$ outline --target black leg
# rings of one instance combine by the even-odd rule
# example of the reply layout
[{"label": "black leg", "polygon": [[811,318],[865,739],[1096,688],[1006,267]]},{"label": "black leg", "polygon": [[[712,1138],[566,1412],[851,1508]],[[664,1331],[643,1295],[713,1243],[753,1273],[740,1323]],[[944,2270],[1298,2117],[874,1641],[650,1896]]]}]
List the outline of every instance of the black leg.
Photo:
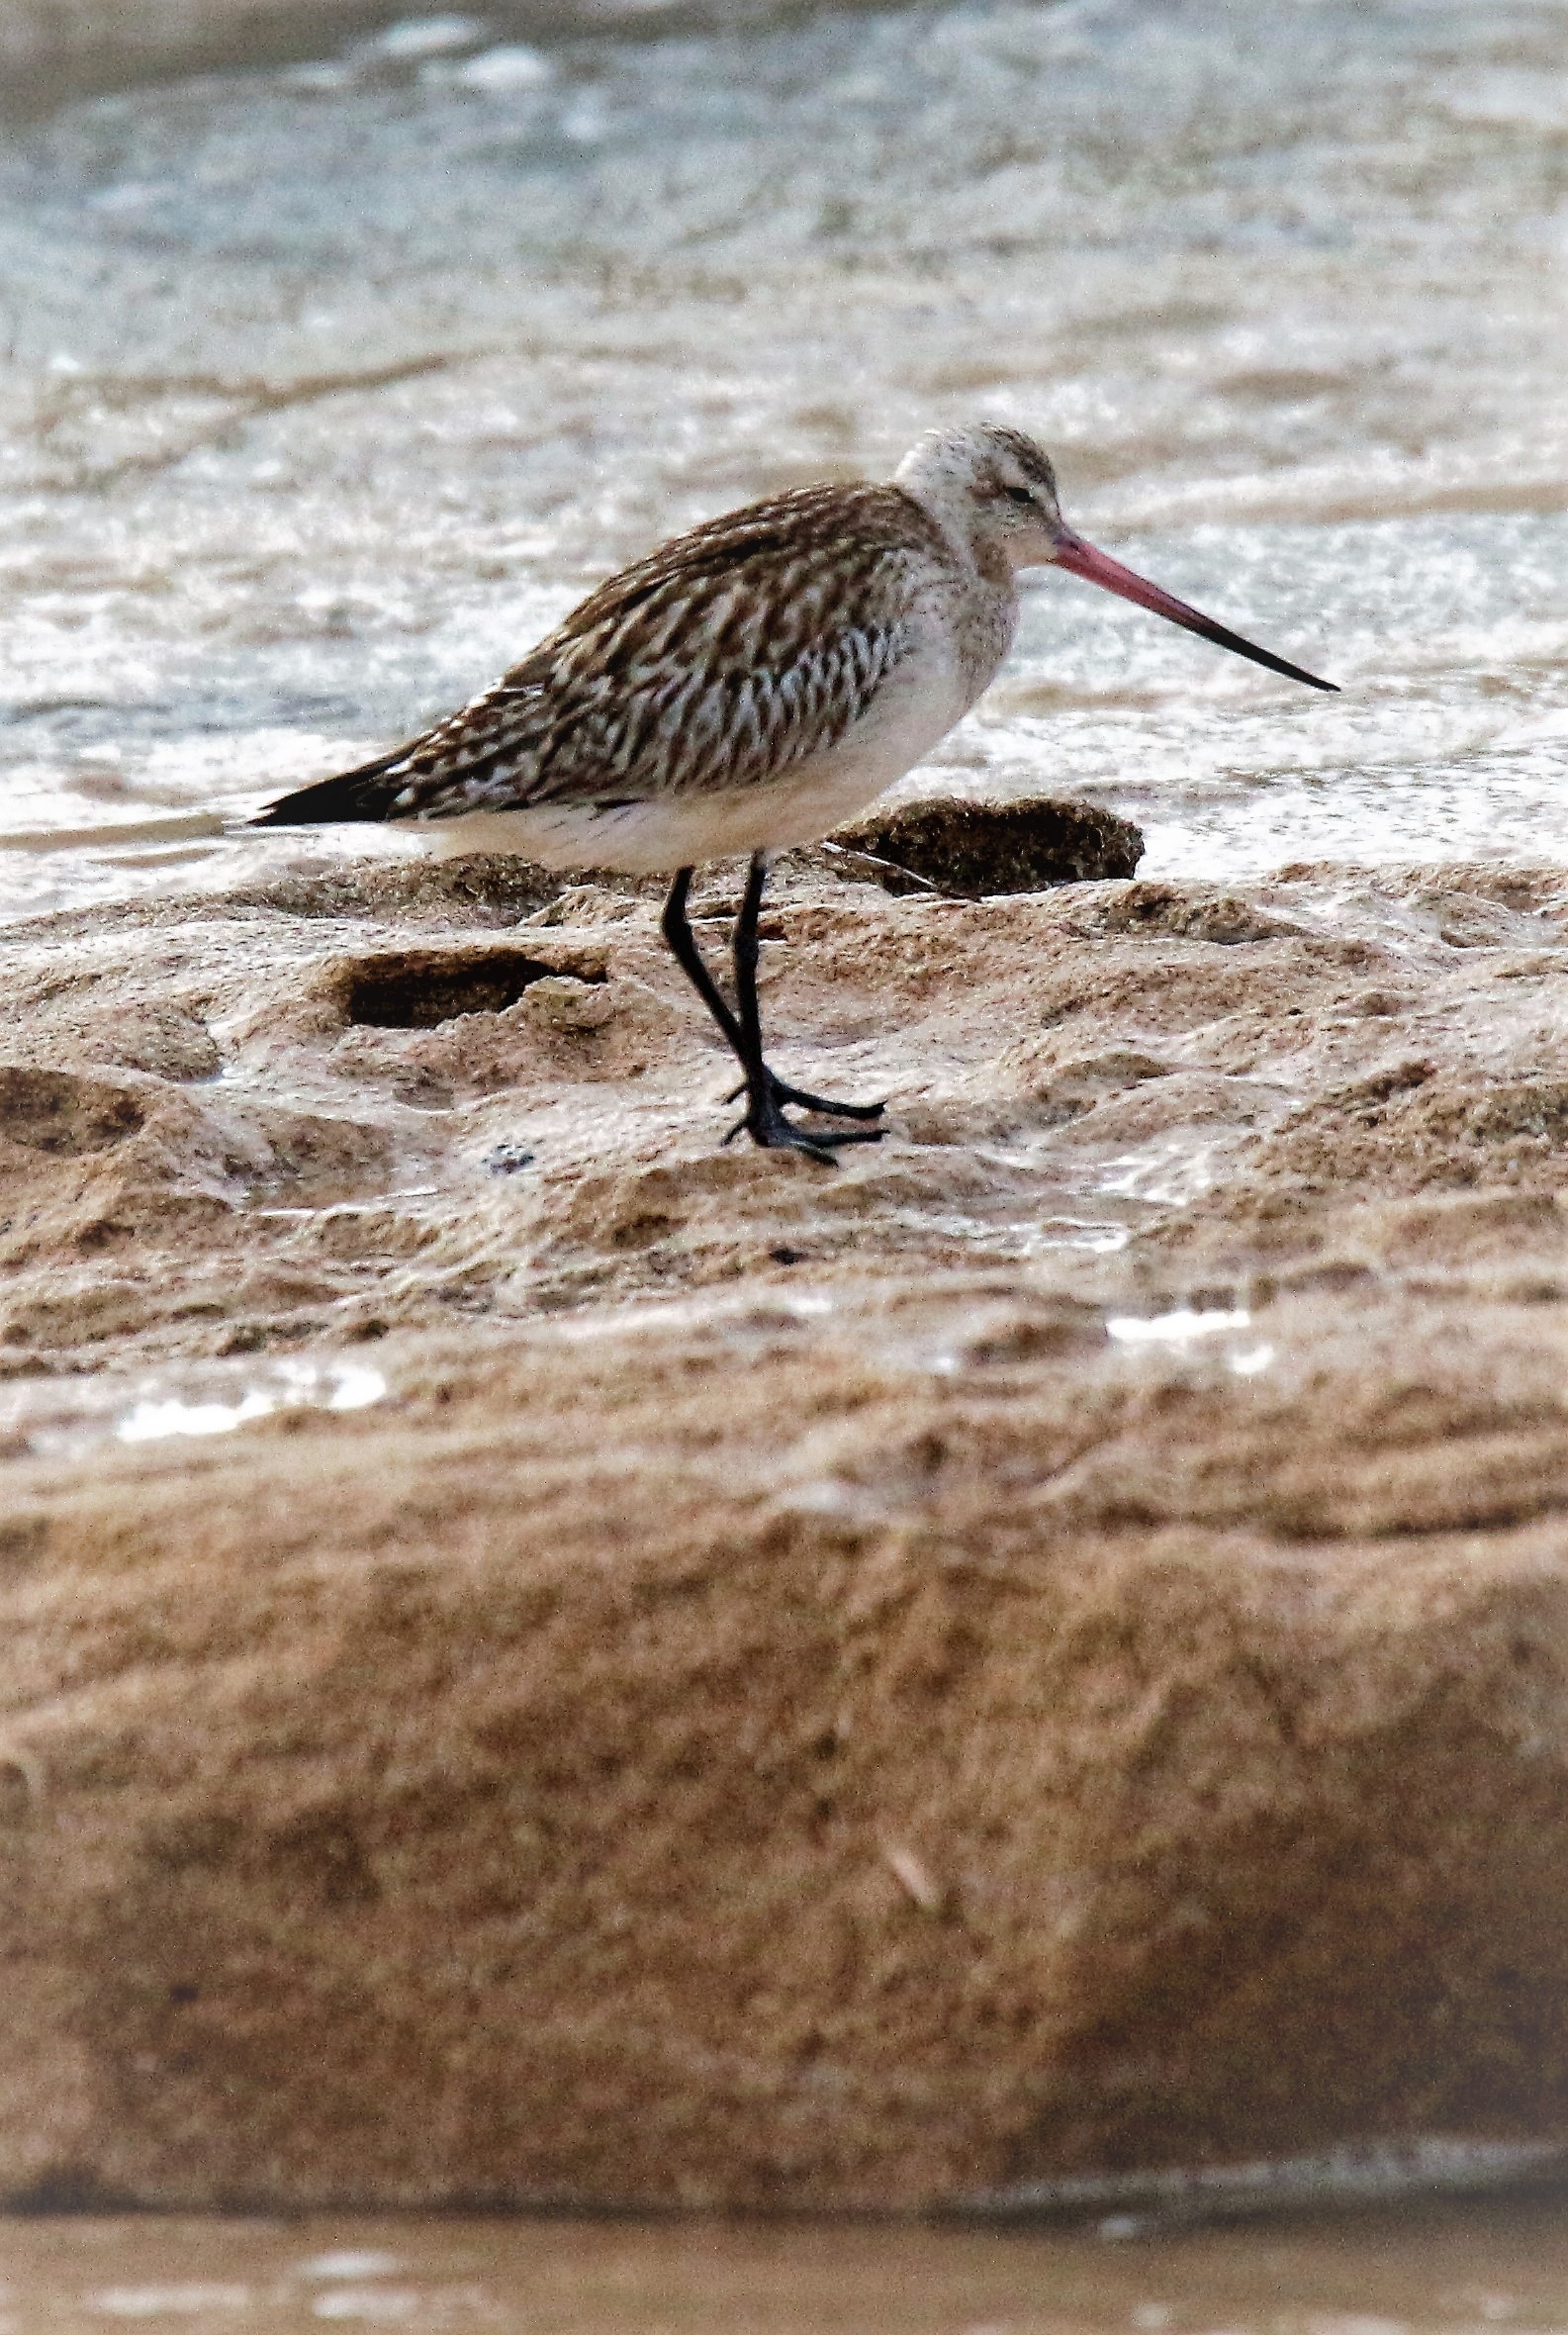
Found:
[{"label": "black leg", "polygon": [[673,880],[660,922],[664,939],[747,1074],[745,1081],[730,1099],[744,1093],[748,1099],[747,1115],[731,1134],[746,1130],[762,1146],[799,1148],[822,1160],[829,1160],[835,1143],[877,1139],[880,1129],[862,1134],[808,1135],[783,1117],[784,1103],[828,1114],[870,1119],[880,1115],[883,1104],[844,1104],[797,1089],[777,1078],[763,1058],[756,981],[759,946],[757,924],[768,862],[760,853],[753,862],[734,939],[737,990],[743,1013],[738,1017],[719,989],[698,949],[686,911],[693,869],[681,869]]},{"label": "black leg", "polygon": [[691,866],[676,872],[662,912],[661,932],[673,955],[693,985],[732,1051],[744,1063],[742,1035],[737,1019],[718,988],[698,949],[687,915],[687,902],[694,870]]},{"label": "black leg", "polygon": [[[833,1149],[850,1143],[879,1140],[882,1130],[875,1128],[809,1134],[784,1117],[784,1104],[791,1100],[804,1107],[838,1113],[845,1107],[809,1095],[779,1080],[764,1058],[757,981],[760,948],[758,923],[769,865],[766,853],[754,853],[732,942],[741,1042],[738,1050],[746,1077],[747,1110],[742,1125],[756,1143],[765,1148],[794,1148],[821,1160],[830,1160]],[[875,1117],[882,1105],[849,1107],[849,1115]]]}]

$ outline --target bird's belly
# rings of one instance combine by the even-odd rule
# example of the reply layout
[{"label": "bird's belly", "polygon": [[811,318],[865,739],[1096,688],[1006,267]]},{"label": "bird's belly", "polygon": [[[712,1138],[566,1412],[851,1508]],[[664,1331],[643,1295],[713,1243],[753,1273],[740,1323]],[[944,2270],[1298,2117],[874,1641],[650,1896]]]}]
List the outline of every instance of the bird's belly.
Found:
[{"label": "bird's belly", "polygon": [[837,746],[769,779],[731,788],[716,787],[600,802],[550,803],[410,823],[409,829],[442,856],[489,851],[517,854],[552,869],[602,868],[629,874],[648,874],[815,841],[852,817],[905,773],[944,735],[965,708],[947,674],[903,690],[887,708],[856,726]]}]

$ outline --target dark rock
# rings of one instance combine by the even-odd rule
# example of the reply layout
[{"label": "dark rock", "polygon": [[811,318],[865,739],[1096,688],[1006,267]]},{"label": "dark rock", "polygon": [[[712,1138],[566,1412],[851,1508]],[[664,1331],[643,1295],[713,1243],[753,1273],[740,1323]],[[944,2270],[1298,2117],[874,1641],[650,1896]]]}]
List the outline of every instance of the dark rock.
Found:
[{"label": "dark rock", "polygon": [[[1134,824],[1096,805],[1041,797],[1003,803],[948,797],[905,802],[873,812],[835,832],[827,848],[870,858],[866,876],[874,876],[876,861],[909,873],[945,893],[973,897],[1034,891],[1065,883],[1132,877],[1144,852],[1143,834]],[[886,888],[903,888],[894,881]]]}]

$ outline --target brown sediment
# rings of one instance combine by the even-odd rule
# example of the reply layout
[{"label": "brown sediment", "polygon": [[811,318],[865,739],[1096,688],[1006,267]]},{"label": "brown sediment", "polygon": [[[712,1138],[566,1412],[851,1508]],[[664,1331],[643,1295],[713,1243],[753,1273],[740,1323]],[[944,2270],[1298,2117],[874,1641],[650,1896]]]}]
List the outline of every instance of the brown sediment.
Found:
[{"label": "brown sediment", "polygon": [[[1235,2162],[1430,2132],[1483,2141],[1568,2132],[1568,1080],[1559,1058],[1568,881],[1560,871],[1301,869],[1252,888],[1112,882],[968,901],[837,882],[817,859],[783,875],[765,920],[765,1001],[780,1069],[837,1092],[889,1094],[889,1140],[840,1168],[719,1145],[731,1071],[660,947],[649,887],[555,884],[479,866],[271,884],[13,927],[0,963],[0,1362],[4,1428],[0,2187],[8,2196],[212,2202],[512,2200],[925,2207],[1074,2177]],[[224,1435],[121,1440],[132,1404],[308,1392],[379,1372],[383,1399],[331,1414],[303,1401]]]}]

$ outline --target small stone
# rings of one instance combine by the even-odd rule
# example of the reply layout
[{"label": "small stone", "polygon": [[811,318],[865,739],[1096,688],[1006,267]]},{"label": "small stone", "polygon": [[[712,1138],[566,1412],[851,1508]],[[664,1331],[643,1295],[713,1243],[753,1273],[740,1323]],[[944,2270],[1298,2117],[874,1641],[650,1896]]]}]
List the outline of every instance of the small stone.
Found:
[{"label": "small stone", "polygon": [[490,1173],[497,1175],[511,1175],[519,1172],[534,1164],[536,1155],[530,1148],[518,1141],[503,1141],[496,1144],[485,1156],[483,1165]]}]

